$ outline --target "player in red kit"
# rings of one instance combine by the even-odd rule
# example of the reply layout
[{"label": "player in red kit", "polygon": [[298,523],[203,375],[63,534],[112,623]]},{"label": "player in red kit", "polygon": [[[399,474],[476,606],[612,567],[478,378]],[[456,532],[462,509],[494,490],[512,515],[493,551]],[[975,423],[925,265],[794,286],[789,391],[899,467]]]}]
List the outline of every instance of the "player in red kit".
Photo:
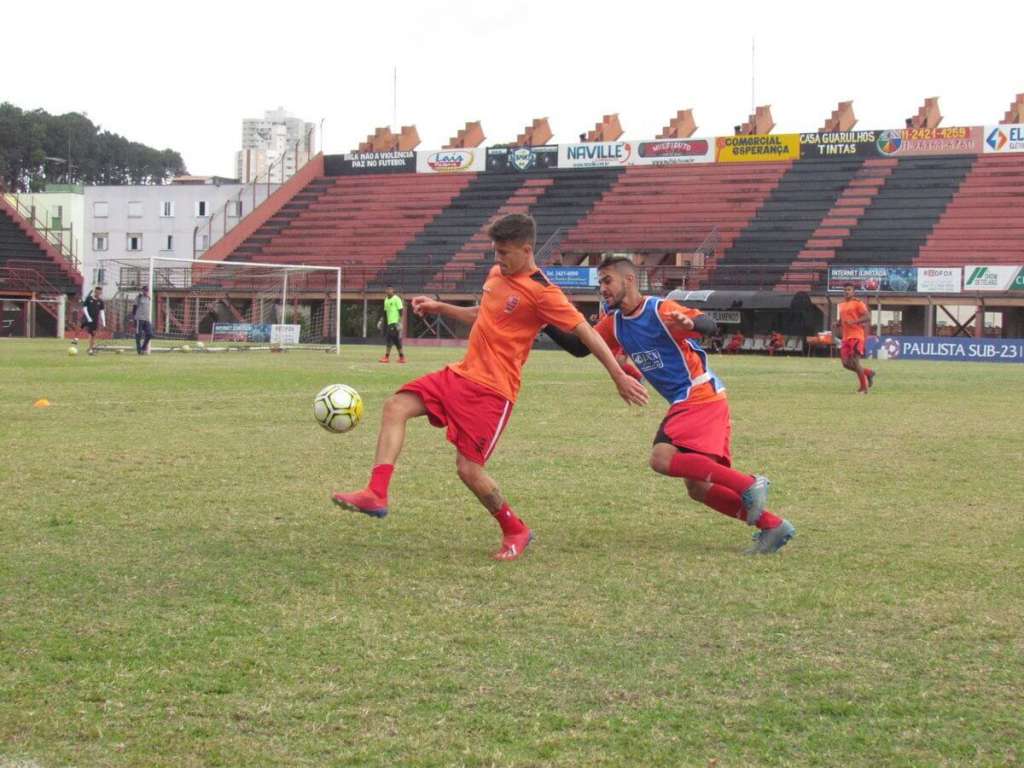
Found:
[{"label": "player in red kit", "polygon": [[875,374],[875,370],[861,366],[861,359],[864,355],[867,330],[870,326],[870,310],[864,303],[855,298],[854,286],[848,282],[844,287],[844,301],[840,303],[838,308],[839,318],[834,325],[842,336],[841,359],[843,367],[857,374],[859,384],[858,393],[866,394],[873,385]]},{"label": "player in red kit", "polygon": [[493,557],[508,561],[520,556],[533,538],[532,532],[510,507],[494,480],[483,470],[506,426],[520,387],[522,370],[539,330],[550,324],[576,337],[603,363],[622,397],[627,403],[644,404],[648,398],[645,388],[622,370],[609,348],[559,288],[550,283],[534,261],[535,223],[531,217],[514,213],[495,222],[488,230],[494,245],[496,264],[489,272],[479,307],[460,307],[420,296],[411,301],[416,315],[436,314],[472,325],[464,360],[405,384],[384,405],[373,470],[367,488],[353,493],[334,493],[333,500],[342,507],[380,518],[388,513],[388,485],[404,441],[407,421],[425,415],[433,426],[446,428],[447,438],[456,448],[456,469],[461,480],[495,518],[502,530],[502,545]]}]

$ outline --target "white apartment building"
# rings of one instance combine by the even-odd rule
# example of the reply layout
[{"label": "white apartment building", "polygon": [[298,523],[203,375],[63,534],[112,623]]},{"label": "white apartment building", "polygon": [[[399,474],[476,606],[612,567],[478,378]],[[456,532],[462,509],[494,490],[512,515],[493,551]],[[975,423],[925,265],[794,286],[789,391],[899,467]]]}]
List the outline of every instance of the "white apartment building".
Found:
[{"label": "white apartment building", "polygon": [[207,249],[278,188],[278,185],[247,185],[189,178],[188,182],[157,186],[91,186],[84,189],[84,229],[81,255],[85,292],[100,283],[108,297],[115,295],[118,276],[103,269],[102,260],[159,257],[186,259],[200,258]]},{"label": "white apartment building", "polygon": [[315,152],[315,128],[313,124],[290,115],[282,108],[266,112],[263,118],[244,119],[242,125],[242,138],[241,151],[236,153],[236,176],[242,183],[263,178],[269,172],[272,181],[282,183],[293,175]]}]

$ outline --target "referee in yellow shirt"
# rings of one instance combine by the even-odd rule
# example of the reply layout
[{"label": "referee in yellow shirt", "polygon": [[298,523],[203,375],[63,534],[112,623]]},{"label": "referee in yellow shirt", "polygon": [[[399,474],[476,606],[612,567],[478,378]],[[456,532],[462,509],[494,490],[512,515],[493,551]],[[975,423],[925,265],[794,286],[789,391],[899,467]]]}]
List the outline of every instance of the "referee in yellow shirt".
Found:
[{"label": "referee in yellow shirt", "polygon": [[396,346],[399,355],[398,363],[406,363],[401,340],[401,319],[404,307],[402,300],[396,293],[392,286],[387,286],[386,291],[386,297],[384,301],[384,307],[386,326],[385,332],[386,344],[386,352],[379,362],[386,363],[390,362],[391,347]]}]

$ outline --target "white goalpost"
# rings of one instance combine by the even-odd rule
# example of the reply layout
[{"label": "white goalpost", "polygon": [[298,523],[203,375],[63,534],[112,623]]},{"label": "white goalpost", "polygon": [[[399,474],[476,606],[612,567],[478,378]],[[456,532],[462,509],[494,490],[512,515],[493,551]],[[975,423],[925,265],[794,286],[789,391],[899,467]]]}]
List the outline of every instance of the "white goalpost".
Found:
[{"label": "white goalpost", "polygon": [[104,259],[98,264],[115,285],[115,295],[105,298],[107,328],[113,338],[97,345],[102,348],[131,349],[136,326],[132,323],[132,310],[143,287],[150,288],[149,318],[153,334],[152,351],[190,351],[192,347],[212,351],[252,349],[323,349],[340,354],[341,268],[335,267],[245,262],[220,262],[158,257]]}]

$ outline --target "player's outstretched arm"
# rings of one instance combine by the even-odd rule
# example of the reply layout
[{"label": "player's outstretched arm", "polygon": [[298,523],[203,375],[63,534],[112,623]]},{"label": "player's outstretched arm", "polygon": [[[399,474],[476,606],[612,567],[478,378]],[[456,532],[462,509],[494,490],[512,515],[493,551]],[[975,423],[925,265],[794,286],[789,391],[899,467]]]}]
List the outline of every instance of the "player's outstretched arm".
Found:
[{"label": "player's outstretched arm", "polygon": [[[559,346],[577,358],[588,357],[591,353],[590,349],[573,333],[565,332],[550,323],[541,330]],[[642,379],[642,374],[625,355],[617,355],[616,360],[627,374],[638,381]]]},{"label": "player's outstretched arm", "polygon": [[638,381],[628,375],[617,362],[613,354],[601,336],[585,321],[574,327],[573,332],[590,350],[594,355],[605,367],[616,386],[621,397],[628,403],[644,405],[648,402],[648,394],[644,386]]},{"label": "player's outstretched arm", "polygon": [[416,315],[422,317],[426,315],[438,315],[470,325],[474,323],[479,311],[479,306],[463,307],[432,299],[426,296],[417,296],[411,300],[413,311]]}]

